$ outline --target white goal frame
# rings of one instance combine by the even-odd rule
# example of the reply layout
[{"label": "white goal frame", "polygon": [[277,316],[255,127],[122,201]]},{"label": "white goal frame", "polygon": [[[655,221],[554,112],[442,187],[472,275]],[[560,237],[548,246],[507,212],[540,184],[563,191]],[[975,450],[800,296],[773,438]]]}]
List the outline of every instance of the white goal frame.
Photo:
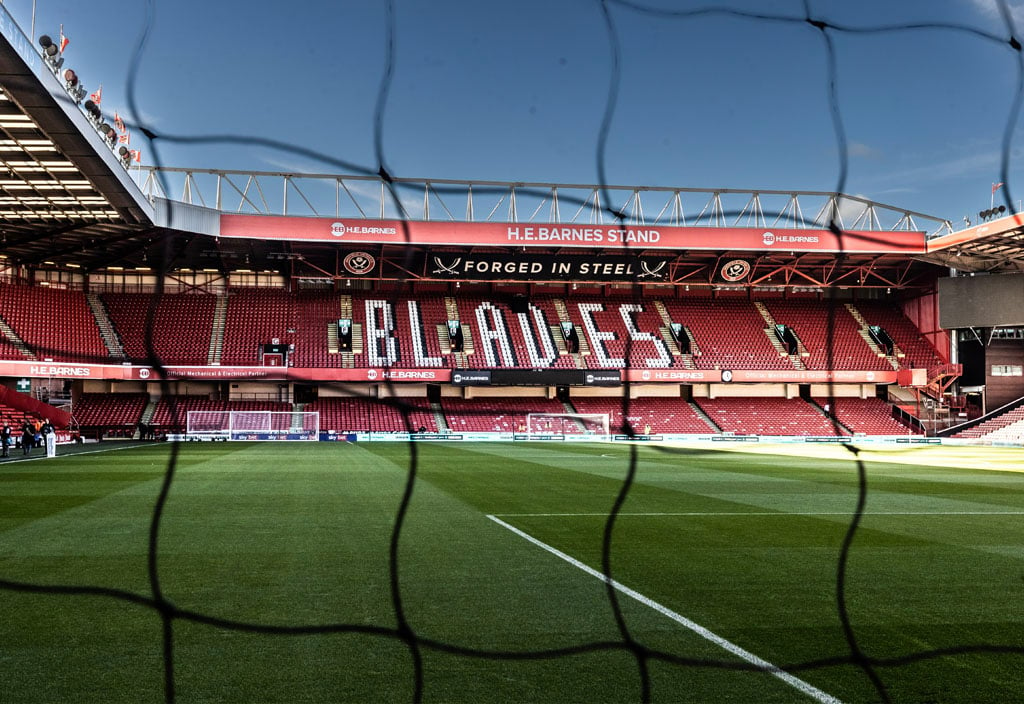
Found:
[{"label": "white goal frame", "polygon": [[[559,436],[569,436],[602,440],[610,440],[610,421],[609,414],[535,413],[528,413],[526,417],[526,433],[528,437]],[[599,432],[587,432],[595,424],[599,427]],[[565,432],[567,423],[571,423],[571,432]],[[579,424],[583,424],[584,430],[579,430]]]},{"label": "white goal frame", "polygon": [[315,412],[233,410],[204,411],[200,410],[188,410],[186,420],[186,435],[191,436],[232,440],[263,441],[319,441],[320,413]]}]

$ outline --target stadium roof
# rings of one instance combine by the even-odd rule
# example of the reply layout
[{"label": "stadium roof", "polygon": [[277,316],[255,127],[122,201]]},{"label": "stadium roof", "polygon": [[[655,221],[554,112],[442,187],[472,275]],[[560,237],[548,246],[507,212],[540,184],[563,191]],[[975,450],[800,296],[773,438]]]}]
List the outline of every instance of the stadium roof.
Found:
[{"label": "stadium roof", "polygon": [[933,263],[968,272],[997,272],[1024,271],[1024,215],[1012,214],[1008,216],[980,223],[972,227],[932,239],[928,243],[928,253],[924,259]]},{"label": "stadium roof", "polygon": [[71,254],[80,254],[91,246],[113,247],[122,244],[134,246],[139,235],[153,228],[152,207],[69,92],[63,78],[69,69],[47,62],[13,22],[3,24],[3,39],[0,43],[0,226],[0,249],[9,257],[30,266]]},{"label": "stadium roof", "polygon": [[[665,252],[653,245],[635,247],[635,255],[661,255],[671,259],[670,283],[712,284],[722,264],[738,257],[748,260],[752,269],[746,284],[773,286],[912,286],[932,276],[931,264],[973,271],[1019,269],[1024,262],[1019,215],[952,234],[950,222],[857,197],[827,192],[750,191],[411,179],[384,182],[378,177],[148,168],[141,188],[99,130],[102,119],[88,117],[64,80],[66,68],[46,60],[14,23],[5,23],[0,41],[0,251],[9,263],[31,268],[68,267],[89,271],[113,267],[206,269],[220,271],[265,270],[296,278],[337,279],[350,275],[339,265],[346,255],[364,250],[383,262],[375,274],[382,278],[434,279],[424,262],[434,253],[461,250],[436,244],[299,242],[287,238],[230,240],[219,236],[222,214],[349,218],[394,218],[435,222],[572,223],[617,222],[670,227],[827,229],[833,221],[844,229],[877,232],[882,242],[886,232],[916,230],[931,236],[925,252],[911,256],[890,251],[834,252],[779,248],[768,253],[727,246]],[[554,244],[546,250],[552,254],[574,251]],[[172,183],[182,188],[178,197],[165,192]],[[460,245],[462,251],[487,251],[486,247]]]}]

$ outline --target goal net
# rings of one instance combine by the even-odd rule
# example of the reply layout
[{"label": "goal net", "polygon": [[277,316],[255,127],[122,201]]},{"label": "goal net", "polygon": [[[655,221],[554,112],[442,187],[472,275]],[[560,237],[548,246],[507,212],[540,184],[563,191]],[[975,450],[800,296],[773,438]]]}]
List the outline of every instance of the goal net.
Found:
[{"label": "goal net", "polygon": [[315,441],[319,439],[319,412],[258,411],[221,410],[223,411],[187,411],[187,435],[220,437],[230,440],[267,440]]},{"label": "goal net", "polygon": [[560,436],[586,436],[595,440],[605,440],[609,438],[609,414],[569,414],[529,413],[526,418],[527,435],[531,437]]}]

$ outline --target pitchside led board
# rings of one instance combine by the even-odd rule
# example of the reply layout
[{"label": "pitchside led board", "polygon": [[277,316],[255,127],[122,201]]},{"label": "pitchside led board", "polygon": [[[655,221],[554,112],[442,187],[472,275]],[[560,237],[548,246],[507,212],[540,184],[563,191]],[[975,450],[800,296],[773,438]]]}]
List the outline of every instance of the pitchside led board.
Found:
[{"label": "pitchside led board", "polygon": [[1024,326],[1024,274],[999,274],[939,278],[939,301],[940,325],[944,330],[977,327],[1009,327]]}]

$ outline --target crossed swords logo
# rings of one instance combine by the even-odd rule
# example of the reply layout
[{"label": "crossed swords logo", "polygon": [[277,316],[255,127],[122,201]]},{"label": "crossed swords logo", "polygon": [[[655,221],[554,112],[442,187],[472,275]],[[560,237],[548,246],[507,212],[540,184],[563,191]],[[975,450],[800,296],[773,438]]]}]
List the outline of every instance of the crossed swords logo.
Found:
[{"label": "crossed swords logo", "polygon": [[637,277],[641,279],[649,277],[658,278],[663,278],[664,274],[662,272],[668,262],[664,261],[664,260],[652,268],[648,264],[646,261],[641,260],[640,262],[643,272]]},{"label": "crossed swords logo", "polygon": [[455,259],[450,266],[446,265],[441,259],[440,257],[435,256],[433,259],[438,268],[432,271],[433,274],[446,274],[454,276],[458,276],[460,273],[456,269],[461,262],[461,257]]}]

